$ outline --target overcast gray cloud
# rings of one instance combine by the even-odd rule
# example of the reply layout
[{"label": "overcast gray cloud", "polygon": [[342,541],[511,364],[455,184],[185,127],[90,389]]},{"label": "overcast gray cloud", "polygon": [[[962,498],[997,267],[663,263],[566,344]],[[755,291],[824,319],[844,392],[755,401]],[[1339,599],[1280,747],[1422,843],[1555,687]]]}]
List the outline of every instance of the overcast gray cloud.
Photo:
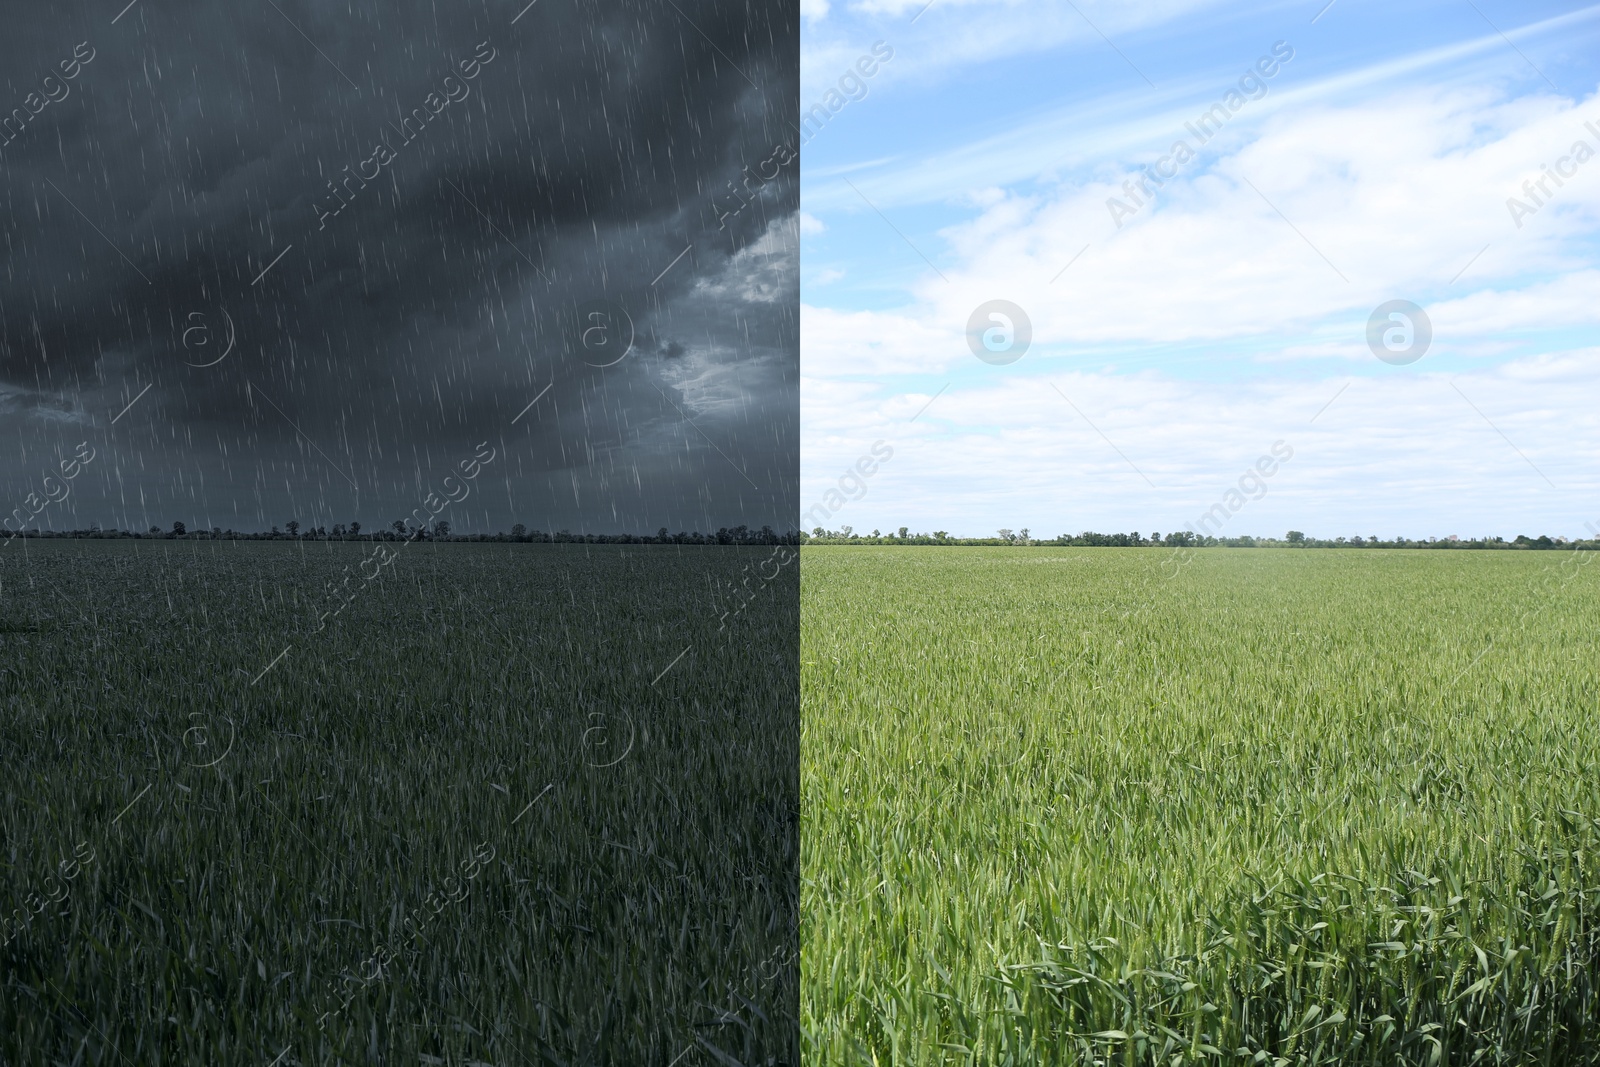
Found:
[{"label": "overcast gray cloud", "polygon": [[798,468],[797,184],[790,119],[797,107],[797,9],[767,0],[554,0],[448,4],[268,0],[233,5],[141,0],[132,5],[64,4],[35,12],[0,43],[0,175],[6,264],[0,280],[0,484],[7,510],[82,440],[99,451],[62,500],[29,524],[262,528],[287,521],[383,525],[408,513],[483,440],[497,451],[471,497],[446,516],[458,530],[529,527],[599,531],[792,525]]}]

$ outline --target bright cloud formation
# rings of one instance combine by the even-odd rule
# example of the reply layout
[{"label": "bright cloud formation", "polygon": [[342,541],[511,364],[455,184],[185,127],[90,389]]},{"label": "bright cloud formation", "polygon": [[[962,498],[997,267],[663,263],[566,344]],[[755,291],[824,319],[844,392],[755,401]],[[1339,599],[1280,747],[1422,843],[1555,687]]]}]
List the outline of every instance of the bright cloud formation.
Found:
[{"label": "bright cloud formation", "polygon": [[[1185,122],[1140,149],[998,186],[976,182],[936,210],[950,220],[919,232],[894,182],[927,180],[926,168],[906,152],[856,177],[849,198],[806,195],[819,223],[803,239],[839,243],[853,231],[867,232],[845,284],[805,288],[802,310],[804,480],[807,504],[873,441],[889,441],[896,453],[842,523],[986,533],[1000,525],[1058,533],[1090,528],[1180,529],[1274,441],[1294,448],[1265,495],[1233,518],[1234,533],[1280,534],[1291,526],[1332,535],[1587,534],[1585,522],[1600,524],[1600,303],[1592,299],[1600,279],[1600,92],[1470,77],[1464,68],[1438,69],[1437,57],[1482,63],[1484,45],[1433,45],[1425,80],[1404,56],[1380,63],[1395,79],[1318,68],[1292,84],[1280,72],[1318,62],[1310,47],[1250,43],[1279,68],[1238,92],[1225,83],[1186,106],[1155,101],[1151,130],[1168,116],[1225,108],[1204,140]],[[965,333],[975,307],[997,298],[1017,303],[1032,321],[1032,346],[1023,359],[1002,369],[975,360]],[[1407,367],[1380,362],[1368,346],[1368,317],[1397,298],[1421,305],[1433,331],[1425,358]],[[863,285],[898,256],[897,284]],[[840,172],[845,162],[823,159],[817,173]],[[1194,156],[1175,159],[1179,140]]]}]

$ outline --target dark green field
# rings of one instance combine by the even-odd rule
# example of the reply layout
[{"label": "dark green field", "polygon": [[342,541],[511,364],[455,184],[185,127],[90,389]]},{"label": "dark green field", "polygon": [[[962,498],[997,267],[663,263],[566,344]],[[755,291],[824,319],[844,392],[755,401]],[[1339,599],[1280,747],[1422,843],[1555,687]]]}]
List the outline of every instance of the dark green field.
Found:
[{"label": "dark green field", "polygon": [[[153,541],[9,543],[0,559],[0,1064],[530,1063],[745,1064],[797,1062],[798,566],[771,564],[773,549],[391,543],[392,563],[370,557],[377,545]],[[760,570],[746,609],[725,621],[730,589]]]}]

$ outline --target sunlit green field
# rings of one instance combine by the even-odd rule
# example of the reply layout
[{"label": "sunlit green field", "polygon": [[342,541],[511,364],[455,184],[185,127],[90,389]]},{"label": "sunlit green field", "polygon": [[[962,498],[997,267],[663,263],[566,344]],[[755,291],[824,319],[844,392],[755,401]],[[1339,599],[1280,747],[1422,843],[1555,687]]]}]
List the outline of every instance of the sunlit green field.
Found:
[{"label": "sunlit green field", "polygon": [[802,571],[802,1022],[808,1063],[1183,1063],[1600,1063],[1600,579],[1599,554],[1211,549],[1176,558],[1165,549],[1049,549],[807,548]]}]

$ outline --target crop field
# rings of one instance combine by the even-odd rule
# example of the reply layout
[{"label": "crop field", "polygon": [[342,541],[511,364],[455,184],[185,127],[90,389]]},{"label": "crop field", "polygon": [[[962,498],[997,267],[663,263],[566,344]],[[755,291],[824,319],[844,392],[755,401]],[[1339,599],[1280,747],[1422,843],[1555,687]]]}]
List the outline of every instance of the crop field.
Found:
[{"label": "crop field", "polygon": [[312,543],[18,541],[0,553],[0,1064],[665,1064],[795,1063],[798,1002],[798,568],[768,548],[398,543]]},{"label": "crop field", "polygon": [[1177,557],[1166,549],[818,547],[802,554],[801,1023],[807,1062],[822,1064],[1596,1064],[1600,1059],[1600,570],[1600,553],[1211,549]]}]

